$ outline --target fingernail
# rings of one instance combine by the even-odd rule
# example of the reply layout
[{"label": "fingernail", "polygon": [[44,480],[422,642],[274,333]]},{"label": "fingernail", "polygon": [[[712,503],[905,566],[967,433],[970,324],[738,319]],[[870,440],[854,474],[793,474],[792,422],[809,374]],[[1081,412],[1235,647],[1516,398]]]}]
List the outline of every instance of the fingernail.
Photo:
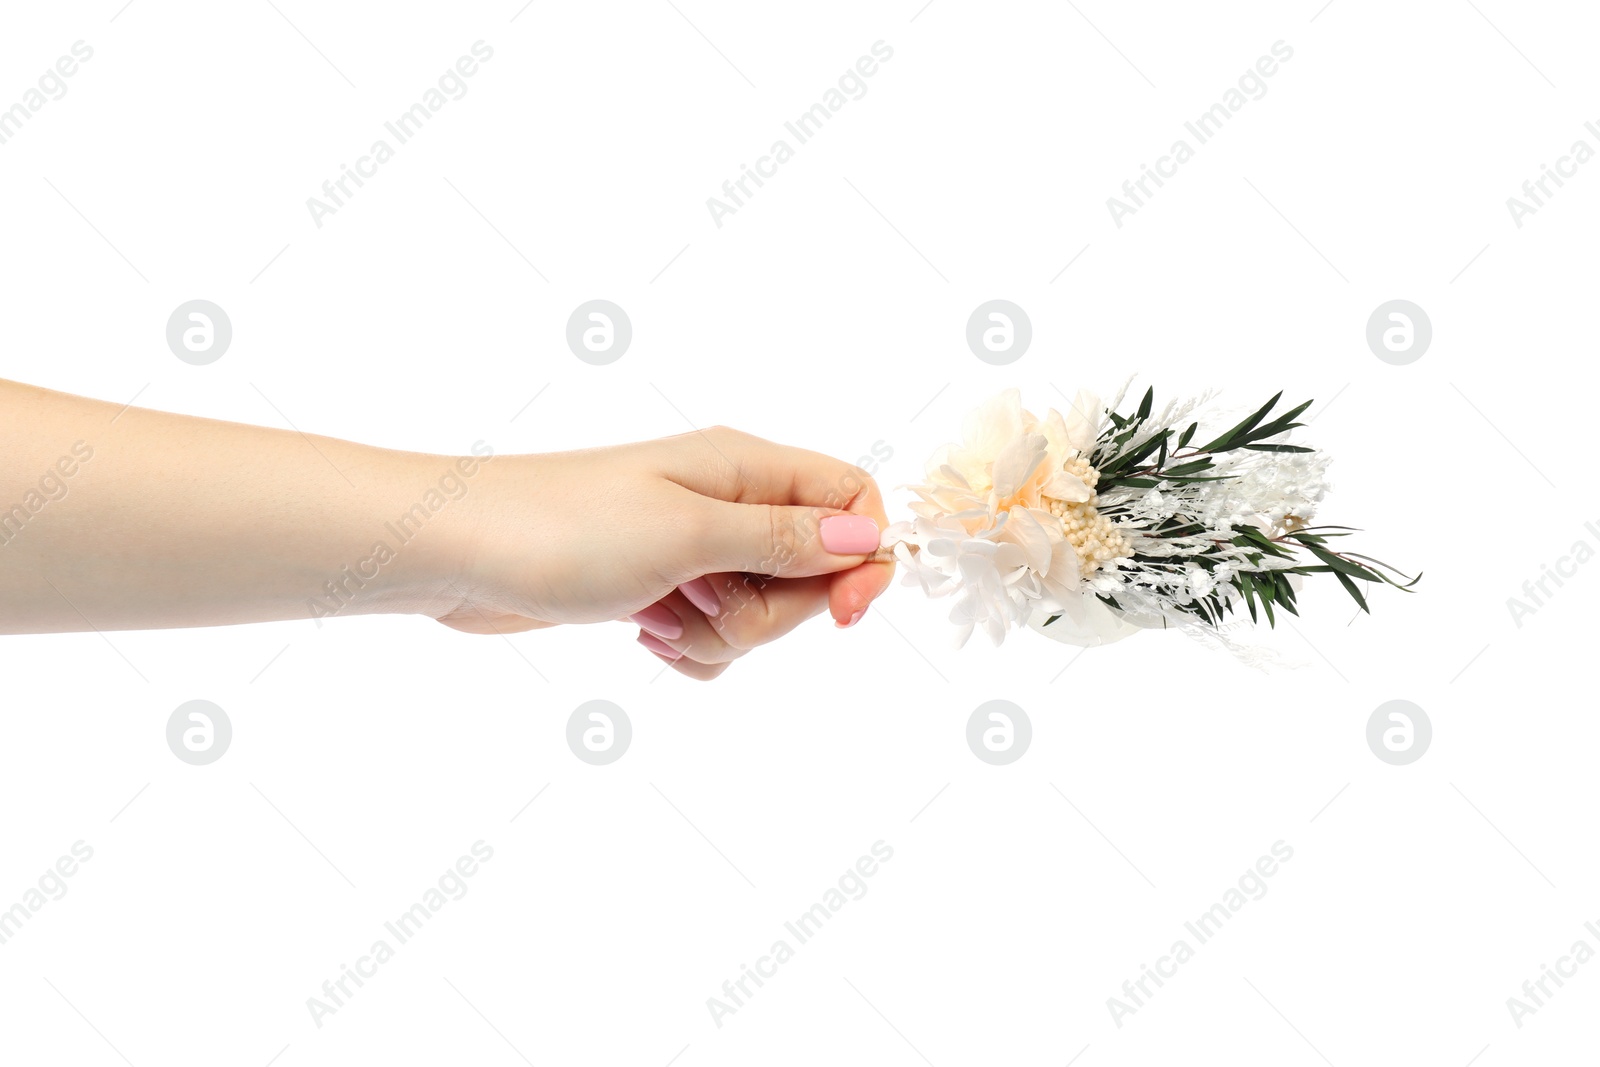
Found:
[{"label": "fingernail", "polygon": [[658,637],[670,639],[680,638],[685,631],[680,619],[668,608],[663,604],[652,604],[629,616],[629,620]]},{"label": "fingernail", "polygon": [[842,555],[869,554],[877,550],[881,539],[880,531],[875,521],[869,517],[860,515],[842,514],[823,518],[819,525],[820,537],[823,548],[830,553]]},{"label": "fingernail", "polygon": [[656,637],[642,630],[636,638],[637,642],[649,650],[663,657],[675,661],[683,655]]},{"label": "fingernail", "polygon": [[678,589],[694,606],[708,616],[717,616],[721,610],[721,603],[710,583],[702,576],[680,585]]},{"label": "fingernail", "polygon": [[859,609],[845,622],[835,622],[836,628],[848,628],[853,626],[858,623],[868,610],[864,607]]}]

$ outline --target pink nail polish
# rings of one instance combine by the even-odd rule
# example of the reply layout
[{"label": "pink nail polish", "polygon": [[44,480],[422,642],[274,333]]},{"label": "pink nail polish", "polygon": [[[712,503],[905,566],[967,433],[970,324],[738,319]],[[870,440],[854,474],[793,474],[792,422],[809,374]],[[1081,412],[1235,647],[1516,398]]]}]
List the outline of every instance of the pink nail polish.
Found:
[{"label": "pink nail polish", "polygon": [[702,576],[680,585],[678,589],[694,606],[708,616],[717,616],[721,610],[720,600],[709,582]]},{"label": "pink nail polish", "polygon": [[681,658],[682,654],[651,634],[641,631],[636,638],[637,642],[649,650],[663,657],[674,661]]},{"label": "pink nail polish", "polygon": [[864,607],[859,609],[852,615],[848,621],[842,623],[836,622],[835,624],[837,628],[848,628],[854,626],[864,617],[867,609]]},{"label": "pink nail polish", "polygon": [[867,516],[842,514],[827,517],[821,520],[819,527],[821,542],[824,549],[831,553],[841,555],[870,554],[878,549],[881,537],[876,521]]},{"label": "pink nail polish", "polygon": [[669,608],[656,602],[627,617],[642,628],[661,638],[674,639],[682,637],[684,630],[681,620]]}]

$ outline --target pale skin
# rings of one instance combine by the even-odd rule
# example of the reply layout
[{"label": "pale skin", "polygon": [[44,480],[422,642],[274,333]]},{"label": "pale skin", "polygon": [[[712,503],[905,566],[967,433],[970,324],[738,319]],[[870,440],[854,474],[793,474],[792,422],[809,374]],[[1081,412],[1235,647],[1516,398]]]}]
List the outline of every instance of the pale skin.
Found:
[{"label": "pale skin", "polygon": [[415,613],[468,633],[505,634],[561,624],[633,619],[642,647],[689,678],[713,679],[733,661],[826,610],[838,626],[852,625],[889,584],[893,567],[865,542],[887,523],[878,487],[865,472],[848,463],[719,426],[646,442],[551,454],[450,456],[394,451],[326,437],[121,406],[0,380],[0,634],[167,628],[320,618],[324,625],[360,625],[326,617],[381,613]]}]

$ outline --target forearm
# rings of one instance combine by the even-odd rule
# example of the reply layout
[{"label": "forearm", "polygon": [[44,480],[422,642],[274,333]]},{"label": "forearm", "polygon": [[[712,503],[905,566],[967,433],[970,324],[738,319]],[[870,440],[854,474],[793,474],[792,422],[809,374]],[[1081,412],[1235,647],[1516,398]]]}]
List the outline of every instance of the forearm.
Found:
[{"label": "forearm", "polygon": [[23,633],[213,625],[378,612],[439,612],[447,609],[461,545],[458,501],[467,491],[480,460],[397,452],[329,438],[118,406],[7,382],[0,386],[0,633]]}]

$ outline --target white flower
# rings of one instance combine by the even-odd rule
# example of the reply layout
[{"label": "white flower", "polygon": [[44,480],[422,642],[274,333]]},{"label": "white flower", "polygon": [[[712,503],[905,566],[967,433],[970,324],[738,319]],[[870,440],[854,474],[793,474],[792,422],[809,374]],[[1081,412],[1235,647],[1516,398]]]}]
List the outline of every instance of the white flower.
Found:
[{"label": "white flower", "polygon": [[1080,615],[1085,597],[1077,550],[1067,536],[1061,518],[1049,511],[1049,501],[1087,502],[1094,494],[1083,479],[1065,469],[1067,461],[1092,452],[1099,430],[1100,402],[1091,394],[1081,392],[1068,419],[1052,409],[1042,421],[1021,408],[1019,391],[1011,388],[984,404],[965,419],[962,442],[942,446],[927,463],[927,484],[911,487],[921,499],[911,505],[918,518],[885,529],[882,544],[895,546],[895,556],[905,567],[905,583],[920,585],[929,597],[956,596],[950,618],[958,626],[958,644],[963,644],[979,626],[998,645],[1009,628],[1025,624],[1038,613]]},{"label": "white flower", "polygon": [[1083,597],[1076,551],[1060,532],[1058,519],[1048,513],[1017,506],[975,531],[968,528],[974,517],[952,514],[892,524],[884,533],[884,543],[894,543],[896,559],[906,568],[905,583],[919,584],[929,597],[956,596],[949,619],[958,626],[957,646],[965,643],[975,628],[981,627],[997,646],[1009,628],[1024,624],[1038,610],[1061,614]]}]

